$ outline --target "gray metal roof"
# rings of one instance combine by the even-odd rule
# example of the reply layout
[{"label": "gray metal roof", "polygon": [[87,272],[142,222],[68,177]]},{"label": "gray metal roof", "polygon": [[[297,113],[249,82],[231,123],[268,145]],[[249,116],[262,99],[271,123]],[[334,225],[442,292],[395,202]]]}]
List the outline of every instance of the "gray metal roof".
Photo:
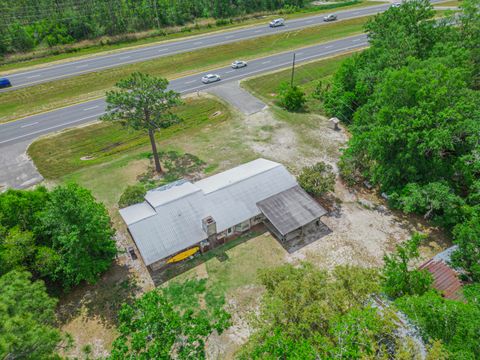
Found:
[{"label": "gray metal roof", "polygon": [[259,208],[266,217],[279,232],[284,235],[305,225],[313,221],[326,214],[328,212],[313,199],[302,189],[298,185],[274,195],[257,203]]},{"label": "gray metal roof", "polygon": [[295,178],[289,173],[283,165],[264,159],[258,159],[194,183],[186,182],[178,182],[148,192],[146,196],[146,202],[121,209],[120,213],[128,227],[147,266],[208,238],[202,228],[202,219],[211,215],[217,224],[217,233],[249,219],[261,213],[256,203],[273,195],[297,185]]}]

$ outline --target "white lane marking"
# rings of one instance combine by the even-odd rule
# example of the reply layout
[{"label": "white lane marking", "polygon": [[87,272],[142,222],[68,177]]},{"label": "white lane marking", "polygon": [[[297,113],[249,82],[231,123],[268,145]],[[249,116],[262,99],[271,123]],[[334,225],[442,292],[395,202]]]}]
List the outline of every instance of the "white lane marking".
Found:
[{"label": "white lane marking", "polygon": [[262,31],[263,30],[258,30],[254,31],[254,33],[258,33]]},{"label": "white lane marking", "polygon": [[353,39],[352,42],[357,42],[363,40],[361,39]]},{"label": "white lane marking", "polygon": [[225,39],[228,39],[234,37],[233,35],[228,35],[230,36],[225,36]]},{"label": "white lane marking", "polygon": [[76,66],[77,69],[84,68],[90,66],[87,64],[82,64],[84,65],[80,65]]},{"label": "white lane marking", "polygon": [[328,45],[330,46],[325,46],[325,49],[328,49],[334,47],[333,45]]},{"label": "white lane marking", "polygon": [[271,62],[271,60],[267,61],[265,61],[261,63],[262,65],[267,64]]},{"label": "white lane marking", "polygon": [[162,48],[164,49],[159,49],[158,52],[163,52],[169,50],[168,48]]},{"label": "white lane marking", "polygon": [[310,20],[306,21],[306,23],[312,23],[313,21],[314,20]]},{"label": "white lane marking", "polygon": [[119,57],[120,60],[122,60],[130,58],[132,56],[122,56],[124,57]]},{"label": "white lane marking", "polygon": [[95,109],[99,107],[99,105],[97,105],[92,107],[84,109],[83,110],[83,111],[87,111]]},{"label": "white lane marking", "polygon": [[51,130],[69,125],[83,121],[92,118],[99,117],[107,112],[102,112],[102,113],[86,117],[69,122],[53,126],[39,130],[26,134],[25,134],[12,138],[2,141],[0,141],[0,144],[6,143],[12,141],[24,138],[29,136],[34,135]]},{"label": "white lane marking", "polygon": [[[298,61],[303,61],[308,60],[313,58],[320,59],[325,57],[328,55],[352,49],[358,48],[358,44],[354,46],[348,46],[344,48],[332,50],[324,53],[320,56],[317,54],[305,57],[306,58],[298,59]],[[237,78],[243,78],[251,76],[257,73],[261,73],[265,71],[265,69],[259,69],[246,74],[241,74],[232,76],[228,78],[229,81],[233,80]],[[191,88],[179,91],[181,93],[185,93],[195,91],[206,87],[206,85],[200,85]],[[276,64],[271,68],[280,68],[291,65],[291,61],[278,64]]]},{"label": "white lane marking", "polygon": [[351,14],[356,15],[360,13],[358,12],[355,12]]},{"label": "white lane marking", "polygon": [[38,74],[36,75],[34,75],[27,77],[28,79],[33,78],[39,77],[42,75]]},{"label": "white lane marking", "polygon": [[38,124],[38,122],[33,122],[35,123],[26,124],[21,126],[21,128],[24,128],[35,125],[36,124]]},{"label": "white lane marking", "polygon": [[186,84],[190,84],[196,82],[196,80],[192,80],[190,81],[184,83]]},{"label": "white lane marking", "polygon": [[203,43],[202,41],[197,41],[199,42],[195,42],[194,45],[199,45]]},{"label": "white lane marking", "polygon": [[296,56],[299,56],[303,54],[303,52],[299,52],[294,54],[296,54]]},{"label": "white lane marking", "polygon": [[235,70],[231,70],[229,71],[224,72],[226,73],[226,74],[235,72]]}]

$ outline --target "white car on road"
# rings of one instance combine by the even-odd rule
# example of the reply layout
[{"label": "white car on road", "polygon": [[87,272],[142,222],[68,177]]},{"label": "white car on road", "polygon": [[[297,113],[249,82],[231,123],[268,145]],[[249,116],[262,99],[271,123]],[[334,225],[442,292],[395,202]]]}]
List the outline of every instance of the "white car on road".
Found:
[{"label": "white car on road", "polygon": [[284,26],[285,24],[285,20],[283,18],[280,18],[272,20],[269,24],[269,26],[274,28],[275,27]]},{"label": "white car on road", "polygon": [[218,74],[208,74],[202,77],[202,81],[205,85],[206,84],[214,82],[222,80]]},{"label": "white car on road", "polygon": [[247,66],[247,62],[239,60],[234,61],[231,65],[231,66],[233,69],[237,69],[240,68],[245,67]]},{"label": "white car on road", "polygon": [[333,21],[337,20],[337,16],[334,14],[330,14],[326,16],[322,19],[326,22]]}]

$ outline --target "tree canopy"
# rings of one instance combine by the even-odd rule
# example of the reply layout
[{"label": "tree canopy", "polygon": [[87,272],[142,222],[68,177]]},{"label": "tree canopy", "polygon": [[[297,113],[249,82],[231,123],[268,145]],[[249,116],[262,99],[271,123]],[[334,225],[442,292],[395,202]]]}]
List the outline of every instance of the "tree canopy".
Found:
[{"label": "tree canopy", "polygon": [[180,94],[172,90],[167,89],[169,82],[165,79],[138,72],[134,72],[128,77],[119,81],[115,86],[119,89],[107,92],[106,96],[107,106],[107,112],[101,119],[105,121],[116,121],[127,127],[137,130],[143,130],[148,132],[152,148],[156,171],[160,173],[162,171],[154,137],[155,131],[169,127],[181,121],[176,114],[172,112],[172,109],[181,103]]},{"label": "tree canopy", "polygon": [[215,304],[211,305],[212,294],[205,294],[206,309],[201,309],[197,297],[205,292],[205,281],[189,280],[182,284],[172,283],[162,289],[156,289],[146,293],[132,304],[125,304],[119,314],[119,328],[120,336],[114,341],[110,359],[124,359],[128,358],[143,359],[205,359],[205,342],[208,336],[215,330],[221,334],[230,324],[230,316],[223,308],[223,302],[217,300]]},{"label": "tree canopy", "polygon": [[395,327],[390,316],[386,312],[382,316],[372,304],[369,297],[380,290],[378,274],[375,270],[353,267],[336,267],[331,274],[315,268],[310,264],[305,263],[298,267],[286,265],[260,272],[260,280],[266,289],[261,306],[258,320],[255,324],[255,331],[239,357],[246,359],[299,359],[338,358],[361,359],[376,355],[380,358],[386,354],[386,342],[395,345],[396,341],[393,331]]},{"label": "tree canopy", "polygon": [[116,253],[116,246],[113,237],[114,233],[107,211],[103,205],[97,202],[89,191],[74,184],[69,184],[56,187],[51,192],[42,187],[31,190],[9,190],[0,195],[0,275],[16,269],[27,269],[36,277],[48,279],[50,283],[58,283],[66,290],[84,281],[94,283],[104,271],[109,268]]},{"label": "tree canopy", "polygon": [[61,339],[60,333],[54,326],[56,300],[49,297],[42,281],[30,281],[31,276],[28,272],[14,270],[1,276],[0,277],[0,359],[50,359],[54,356],[55,350]]},{"label": "tree canopy", "polygon": [[306,2],[302,0],[237,0],[233,2],[229,0],[210,1],[206,0],[178,0],[174,1],[166,0],[137,1],[117,0],[85,0],[81,1],[67,0],[1,0],[0,4],[2,25],[0,27],[0,57],[4,54],[31,50],[37,47],[53,46],[72,43],[76,41],[95,38],[106,35],[117,35],[153,29],[157,29],[158,34],[162,34],[162,28],[169,26],[177,26],[202,18],[227,18],[267,10],[276,10],[285,7],[302,7]]},{"label": "tree canopy", "polygon": [[480,204],[480,97],[478,36],[480,32],[480,0],[466,0],[462,2],[462,13],[443,19],[435,19],[431,4],[426,0],[412,0],[376,16],[365,26],[372,46],[345,61],[334,76],[330,89],[324,96],[327,114],[341,118],[349,126],[352,136],[340,162],[341,173],[349,184],[367,179],[389,195],[391,205],[409,213],[418,213],[451,231],[460,249],[454,257],[456,264],[478,279],[479,248],[475,241],[476,231],[472,225],[479,216]]},{"label": "tree canopy", "polygon": [[418,249],[420,242],[425,237],[419,234],[415,234],[412,238],[404,243],[397,245],[396,252],[390,255],[385,255],[384,260],[385,264],[383,268],[382,277],[382,285],[384,293],[388,296],[395,298],[405,295],[421,295],[429,290],[432,283],[432,275],[425,270],[415,269],[413,262],[419,258],[419,254]]}]

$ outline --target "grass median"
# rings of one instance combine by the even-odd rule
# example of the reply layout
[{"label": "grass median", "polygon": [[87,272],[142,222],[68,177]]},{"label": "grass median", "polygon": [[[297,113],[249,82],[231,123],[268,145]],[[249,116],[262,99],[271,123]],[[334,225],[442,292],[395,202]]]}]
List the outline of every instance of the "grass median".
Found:
[{"label": "grass median", "polygon": [[[57,50],[47,49],[11,57],[8,61],[8,63],[0,64],[0,72],[10,72],[16,70],[26,70],[34,66],[48,65],[53,62],[58,61],[71,61],[85,56],[100,55],[114,51],[125,50],[140,46],[150,45],[166,41],[175,40],[222,31],[233,30],[237,28],[266,24],[275,17],[281,16],[288,20],[310,16],[319,15],[331,12],[379,5],[383,2],[373,1],[345,1],[345,2],[314,6],[310,6],[289,14],[270,13],[254,14],[245,19],[232,19],[233,23],[219,26],[215,19],[201,19],[199,22],[181,27],[176,27],[160,29],[168,35],[155,35],[156,30],[135,34],[130,34],[130,40],[120,41],[115,43],[105,44],[105,41],[110,42],[114,41],[113,39],[105,40],[87,40],[80,43]],[[52,55],[48,54],[54,51],[60,51],[61,53]]]},{"label": "grass median", "polygon": [[23,117],[103,96],[105,91],[111,88],[120,79],[135,71],[140,71],[169,78],[179,77],[227,65],[235,58],[250,59],[312,45],[361,33],[368,16],[320,26],[311,27],[300,30],[252,39],[224,45],[194,51],[92,73],[46,83],[0,94],[0,123],[9,121]]}]

